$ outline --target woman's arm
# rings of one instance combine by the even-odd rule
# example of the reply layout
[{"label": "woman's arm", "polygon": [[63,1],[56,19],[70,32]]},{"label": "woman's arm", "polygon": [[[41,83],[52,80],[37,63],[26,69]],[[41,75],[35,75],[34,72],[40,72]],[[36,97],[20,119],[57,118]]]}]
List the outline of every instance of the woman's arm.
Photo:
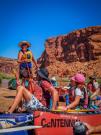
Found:
[{"label": "woman's arm", "polygon": [[22,59],[22,53],[20,51],[18,54],[18,63],[21,63],[22,62],[21,57]]},{"label": "woman's arm", "polygon": [[76,96],[74,101],[66,107],[66,109],[70,109],[74,108],[79,104],[81,96],[80,98],[80,96]]},{"label": "woman's arm", "polygon": [[101,125],[96,126],[92,126],[86,123],[84,123],[86,126],[88,130],[87,131],[86,135],[89,135],[93,133],[101,133]]},{"label": "woman's arm", "polygon": [[57,106],[57,103],[59,99],[57,90],[52,86],[52,84],[47,81],[42,81],[42,82],[41,86],[45,89],[44,90],[49,92],[52,96],[53,104],[52,105],[52,109],[55,110]]},{"label": "woman's arm", "polygon": [[13,70],[13,74],[15,75],[17,87],[21,85],[19,78],[19,74],[17,73],[20,71]]},{"label": "woman's arm", "polygon": [[100,89],[97,89],[91,96],[91,98],[93,98],[99,94],[100,94]]}]

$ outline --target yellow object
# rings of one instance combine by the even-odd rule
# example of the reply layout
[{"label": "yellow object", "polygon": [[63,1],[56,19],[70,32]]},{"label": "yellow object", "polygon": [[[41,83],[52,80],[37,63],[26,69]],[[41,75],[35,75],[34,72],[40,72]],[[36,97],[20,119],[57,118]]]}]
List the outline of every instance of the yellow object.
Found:
[{"label": "yellow object", "polygon": [[89,112],[90,110],[85,109],[77,110],[73,109],[69,109],[65,111],[61,110],[62,109],[58,109],[56,110],[52,110],[52,112],[64,112],[71,113],[75,113],[79,112],[77,113],[82,112]]},{"label": "yellow object", "polygon": [[90,111],[86,109],[74,110],[76,109],[72,110],[74,109],[69,109],[65,111],[68,112],[88,112]]},{"label": "yellow object", "polygon": [[26,60],[28,62],[32,62],[32,52],[31,51],[27,51],[27,52],[23,54],[22,59],[22,60]]}]

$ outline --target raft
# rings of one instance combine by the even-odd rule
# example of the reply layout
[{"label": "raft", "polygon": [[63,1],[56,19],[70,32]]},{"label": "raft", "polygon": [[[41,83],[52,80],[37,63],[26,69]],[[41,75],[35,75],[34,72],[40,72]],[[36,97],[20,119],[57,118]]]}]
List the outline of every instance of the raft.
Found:
[{"label": "raft", "polygon": [[16,127],[24,125],[33,120],[33,115],[29,113],[16,113],[18,114],[14,113],[12,114],[0,114],[0,129],[9,128]]},{"label": "raft", "polygon": [[[31,134],[27,132],[26,127],[24,130],[24,128],[26,125],[31,126],[40,126],[37,128],[33,128],[31,135],[66,135],[73,135],[73,127],[76,122],[80,122],[84,123],[85,122],[92,125],[92,126],[101,125],[101,111],[99,110],[70,110],[66,112],[62,112],[61,110],[53,111],[48,111],[50,110],[44,111],[46,110],[42,110],[38,111],[34,111],[31,113],[21,113],[15,114],[17,113],[9,114],[0,114],[0,130],[7,128],[6,129],[12,128],[23,127],[24,131],[19,133],[19,135],[27,135]],[[18,134],[18,132],[12,132],[14,133],[4,134],[5,135],[14,135]],[[31,122],[31,125],[28,124]]]},{"label": "raft", "polygon": [[35,111],[33,115],[37,117],[34,119],[34,125],[38,125],[43,127],[44,128],[36,129],[35,130],[35,135],[68,135],[66,134],[70,135],[73,135],[73,127],[76,121],[77,122],[83,122],[83,123],[85,122],[92,125],[92,126],[101,125],[101,112],[86,111],[84,110],[80,111],[76,111],[72,110],[74,111],[71,110],[70,112],[66,112],[56,111],[51,112]]}]

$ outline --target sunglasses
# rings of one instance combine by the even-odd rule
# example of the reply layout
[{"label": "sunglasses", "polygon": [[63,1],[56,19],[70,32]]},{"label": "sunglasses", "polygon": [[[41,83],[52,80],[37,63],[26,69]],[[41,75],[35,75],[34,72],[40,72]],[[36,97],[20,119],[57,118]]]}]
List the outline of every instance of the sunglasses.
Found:
[{"label": "sunglasses", "polygon": [[22,44],[21,48],[22,47],[27,46],[27,44]]}]

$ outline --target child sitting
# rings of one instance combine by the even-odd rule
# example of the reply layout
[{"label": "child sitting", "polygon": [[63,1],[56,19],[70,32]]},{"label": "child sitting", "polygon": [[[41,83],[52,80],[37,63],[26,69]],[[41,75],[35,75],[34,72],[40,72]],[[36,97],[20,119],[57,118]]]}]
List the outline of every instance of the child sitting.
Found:
[{"label": "child sitting", "polygon": [[89,98],[85,96],[84,85],[85,87],[85,78],[83,74],[81,74],[77,73],[73,78],[73,79],[75,82],[74,96],[72,98],[72,102],[70,102],[70,104],[68,106],[64,107],[59,107],[59,109],[68,110],[66,109],[71,109],[83,106],[87,105],[87,102],[86,97],[87,99]]}]

